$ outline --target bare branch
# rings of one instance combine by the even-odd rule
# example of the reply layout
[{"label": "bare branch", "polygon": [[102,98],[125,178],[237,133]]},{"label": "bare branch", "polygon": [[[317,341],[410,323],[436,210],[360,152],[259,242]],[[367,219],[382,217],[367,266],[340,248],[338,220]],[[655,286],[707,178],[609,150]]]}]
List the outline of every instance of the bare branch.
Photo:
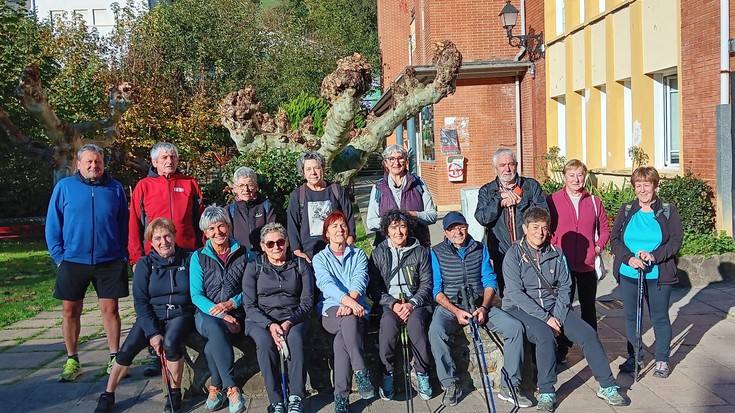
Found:
[{"label": "bare branch", "polygon": [[51,163],[53,156],[53,150],[46,145],[45,143],[31,139],[21,131],[15,125],[4,110],[0,107],[0,128],[11,141],[18,147],[28,152],[33,156],[40,159],[45,163]]},{"label": "bare branch", "polygon": [[32,117],[37,120],[54,146],[61,145],[69,143],[72,132],[67,125],[59,120],[48,101],[48,97],[41,84],[40,72],[37,66],[33,65],[29,65],[23,72],[18,86],[16,92],[21,104]]}]

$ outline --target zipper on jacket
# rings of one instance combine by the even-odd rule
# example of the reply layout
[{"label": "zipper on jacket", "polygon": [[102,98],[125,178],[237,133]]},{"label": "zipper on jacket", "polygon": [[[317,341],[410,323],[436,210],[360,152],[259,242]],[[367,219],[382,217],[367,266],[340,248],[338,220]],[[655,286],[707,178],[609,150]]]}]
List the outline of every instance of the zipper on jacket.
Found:
[{"label": "zipper on jacket", "polygon": [[90,264],[93,265],[95,264],[95,237],[96,233],[95,228],[95,203],[94,190],[94,186],[90,186],[91,192],[91,206],[92,212],[91,216],[92,220],[92,238],[91,253]]},{"label": "zipper on jacket", "polygon": [[171,185],[173,184],[172,180],[168,180],[170,179],[164,177],[167,181],[168,192],[169,198],[169,205],[170,219],[174,222],[175,222],[174,218],[173,201],[173,193]]},{"label": "zipper on jacket", "polygon": [[171,291],[169,295],[168,303],[166,312],[167,320],[170,319],[169,311],[169,307],[170,309],[172,304],[172,299],[174,292],[174,283],[173,278],[175,275],[175,271],[177,271],[177,267],[175,268],[169,268],[168,272]]}]

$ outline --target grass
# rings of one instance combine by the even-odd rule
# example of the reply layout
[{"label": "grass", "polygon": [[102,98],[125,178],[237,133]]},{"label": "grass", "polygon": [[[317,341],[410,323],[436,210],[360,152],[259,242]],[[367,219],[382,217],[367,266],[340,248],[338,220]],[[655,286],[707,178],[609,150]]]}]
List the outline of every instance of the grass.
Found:
[{"label": "grass", "polygon": [[42,311],[48,310],[59,305],[59,301],[52,297],[55,278],[53,263],[49,256],[44,243],[40,241],[13,241],[11,242],[0,242],[0,328],[21,320],[29,318]]}]

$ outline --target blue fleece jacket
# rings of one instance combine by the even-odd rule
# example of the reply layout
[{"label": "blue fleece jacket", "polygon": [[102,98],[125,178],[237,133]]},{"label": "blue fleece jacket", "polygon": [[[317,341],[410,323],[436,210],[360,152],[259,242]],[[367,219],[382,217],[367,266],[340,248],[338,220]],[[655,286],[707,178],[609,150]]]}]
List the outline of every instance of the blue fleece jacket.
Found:
[{"label": "blue fleece jacket", "polygon": [[360,295],[357,301],[365,308],[365,318],[368,314],[370,309],[367,303],[365,296],[368,283],[368,266],[367,257],[364,251],[348,244],[341,262],[334,254],[329,246],[314,256],[313,265],[317,286],[323,295],[317,304],[317,314],[323,314],[326,309],[341,305],[341,299],[351,291],[355,291]]},{"label": "blue fleece jacket", "polygon": [[45,232],[48,249],[52,259],[58,265],[63,261],[92,265],[119,259],[127,259],[128,221],[129,210],[125,193],[121,184],[112,178],[105,172],[99,180],[93,181],[84,178],[78,173],[59,181],[53,191],[46,216]]}]

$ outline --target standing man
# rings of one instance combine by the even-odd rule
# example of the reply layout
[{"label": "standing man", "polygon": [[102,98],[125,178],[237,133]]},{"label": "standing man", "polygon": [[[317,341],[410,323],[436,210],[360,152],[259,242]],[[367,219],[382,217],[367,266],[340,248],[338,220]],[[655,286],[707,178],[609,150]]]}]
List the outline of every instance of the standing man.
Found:
[{"label": "standing man", "polygon": [[[469,317],[475,318],[480,326],[487,323],[490,330],[504,336],[504,369],[516,395],[515,401],[508,383],[502,383],[498,397],[515,404],[519,407],[531,407],[531,401],[520,394],[521,372],[523,357],[524,331],[522,323],[504,311],[491,305],[497,289],[496,276],[490,264],[490,257],[486,247],[472,238],[467,232],[468,226],[465,218],[461,213],[454,211],[447,214],[443,220],[445,240],[434,246],[431,251],[433,278],[433,292],[437,305],[429,329],[429,338],[431,350],[436,364],[437,376],[445,393],[441,404],[452,406],[457,404],[462,395],[459,380],[455,373],[456,365],[450,354],[449,339],[451,334],[469,324]],[[473,302],[462,302],[462,290],[466,285],[469,289],[468,300]]]},{"label": "standing man", "polygon": [[128,204],[123,187],[104,170],[104,151],[96,145],[86,144],[78,150],[76,160],[77,173],[58,182],[54,189],[49,204],[46,221],[45,232],[49,252],[57,267],[57,276],[53,296],[61,300],[63,313],[62,330],[68,357],[59,379],[62,382],[73,381],[83,372],[78,355],[78,343],[81,326],[80,319],[83,307],[83,300],[88,287],[91,282],[96,291],[111,358],[108,369],[118,351],[121,327],[118,306],[118,299],[129,295],[127,271],[127,252],[125,248],[127,237]]},{"label": "standing man", "polygon": [[517,168],[518,164],[514,153],[509,149],[498,149],[493,156],[493,163],[496,173],[496,179],[484,185],[479,191],[477,208],[475,212],[475,219],[487,229],[487,244],[493,263],[493,267],[498,277],[500,297],[503,297],[504,281],[502,272],[503,264],[503,258],[512,244],[523,236],[522,224],[524,211],[533,206],[538,206],[548,210],[546,199],[542,192],[539,182],[531,178],[522,177],[517,174]]},{"label": "standing man", "polygon": [[[138,182],[132,194],[130,210],[128,250],[133,271],[139,259],[150,252],[151,246],[144,238],[144,230],[150,221],[157,218],[165,218],[172,221],[176,229],[176,246],[186,250],[194,250],[202,246],[202,233],[199,228],[199,221],[203,206],[203,198],[201,189],[195,178],[180,173],[178,169],[179,159],[176,146],[167,142],[159,142],[153,146],[150,152],[152,165],[147,176]],[[144,371],[144,375],[151,376],[161,374],[160,360],[155,352],[149,346],[149,364]]]}]

